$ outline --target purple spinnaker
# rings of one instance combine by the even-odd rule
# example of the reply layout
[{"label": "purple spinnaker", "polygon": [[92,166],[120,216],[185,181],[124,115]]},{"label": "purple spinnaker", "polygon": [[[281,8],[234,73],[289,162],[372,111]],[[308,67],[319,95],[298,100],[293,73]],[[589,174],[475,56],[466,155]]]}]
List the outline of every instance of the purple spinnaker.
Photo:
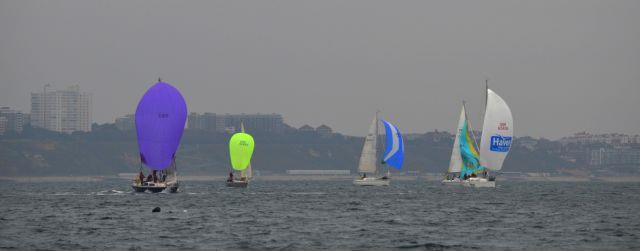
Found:
[{"label": "purple spinnaker", "polygon": [[161,82],[158,82],[147,90],[138,104],[135,115],[138,143],[141,161],[152,170],[163,170],[170,166],[177,150],[183,133],[187,115],[187,107],[184,99],[178,90],[169,84]]}]

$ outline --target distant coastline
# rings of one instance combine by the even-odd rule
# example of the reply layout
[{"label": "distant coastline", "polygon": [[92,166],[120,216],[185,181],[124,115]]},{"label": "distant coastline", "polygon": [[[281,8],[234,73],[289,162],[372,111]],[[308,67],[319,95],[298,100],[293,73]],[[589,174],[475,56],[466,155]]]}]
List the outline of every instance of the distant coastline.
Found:
[{"label": "distant coastline", "polygon": [[[595,177],[553,176],[551,177],[498,177],[498,181],[521,182],[640,182],[640,176],[631,176],[621,177],[617,176],[603,177]],[[106,180],[130,180],[130,177],[122,176],[18,176],[12,177],[0,176],[0,182],[6,181],[32,183],[49,182],[102,182]],[[351,181],[356,175],[284,175],[267,175],[256,177],[256,181]],[[437,175],[409,176],[404,175],[402,176],[392,176],[393,180],[404,181],[414,181],[439,182],[442,178]],[[215,175],[207,176],[181,176],[179,180],[187,182],[192,181],[196,182],[207,181],[224,181],[226,176]]]}]

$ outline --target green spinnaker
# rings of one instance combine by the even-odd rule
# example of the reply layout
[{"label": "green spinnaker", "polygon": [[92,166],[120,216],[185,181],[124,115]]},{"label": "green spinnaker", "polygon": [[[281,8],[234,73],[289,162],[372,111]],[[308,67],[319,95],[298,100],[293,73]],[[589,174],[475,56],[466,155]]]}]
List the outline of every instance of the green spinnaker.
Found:
[{"label": "green spinnaker", "polygon": [[250,162],[254,148],[254,140],[252,136],[246,133],[235,133],[231,138],[229,142],[229,150],[232,167],[234,170],[241,171],[246,169],[250,163]]}]

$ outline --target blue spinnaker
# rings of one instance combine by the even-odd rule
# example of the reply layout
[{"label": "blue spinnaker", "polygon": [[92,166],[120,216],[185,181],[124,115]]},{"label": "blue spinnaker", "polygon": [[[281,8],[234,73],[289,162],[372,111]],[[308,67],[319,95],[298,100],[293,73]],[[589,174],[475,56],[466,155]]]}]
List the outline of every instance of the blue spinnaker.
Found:
[{"label": "blue spinnaker", "polygon": [[162,82],[158,82],[147,90],[138,104],[135,115],[135,120],[141,161],[152,170],[164,170],[172,164],[182,136],[187,116],[187,107],[184,99],[178,90],[169,84]]},{"label": "blue spinnaker", "polygon": [[397,127],[390,123],[386,121],[382,120],[385,127],[386,136],[385,145],[385,151],[382,163],[393,167],[399,170],[401,170],[403,164],[404,154],[404,149],[403,140],[400,131]]}]

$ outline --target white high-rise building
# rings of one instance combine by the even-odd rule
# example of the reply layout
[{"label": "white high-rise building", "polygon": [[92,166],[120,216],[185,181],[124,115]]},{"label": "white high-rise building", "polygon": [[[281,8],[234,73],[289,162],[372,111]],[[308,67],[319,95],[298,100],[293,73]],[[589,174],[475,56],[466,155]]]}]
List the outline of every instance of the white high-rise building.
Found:
[{"label": "white high-rise building", "polygon": [[92,94],[81,92],[78,85],[71,86],[63,90],[55,90],[49,85],[44,85],[43,92],[35,93],[31,93],[31,126],[64,133],[71,133],[75,131],[80,131],[87,132],[91,130]]},{"label": "white high-rise building", "polygon": [[19,133],[23,131],[24,117],[23,113],[20,111],[11,109],[10,107],[0,107],[0,120],[2,120],[4,124],[0,126],[0,134],[6,131],[13,131]]}]

